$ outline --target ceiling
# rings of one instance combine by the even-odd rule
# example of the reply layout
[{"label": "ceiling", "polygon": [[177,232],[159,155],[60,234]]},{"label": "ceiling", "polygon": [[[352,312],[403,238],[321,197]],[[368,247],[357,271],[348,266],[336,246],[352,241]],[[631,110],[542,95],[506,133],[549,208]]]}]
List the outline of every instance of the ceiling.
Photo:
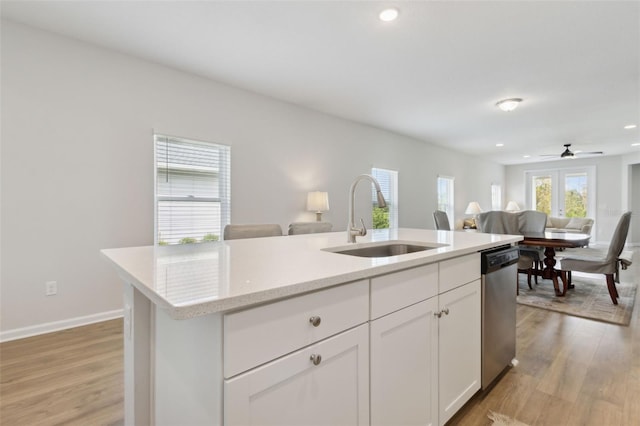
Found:
[{"label": "ceiling", "polygon": [[[573,151],[604,151],[607,156],[640,151],[640,129],[623,129],[628,124],[640,125],[640,2],[636,1],[468,1],[129,1],[1,1],[1,17],[82,40],[319,111],[377,127],[504,164],[517,164],[558,158],[568,142]],[[513,97],[524,98],[519,108],[507,114],[494,106],[498,100]],[[387,6],[396,6],[401,13],[395,22],[381,22],[377,14]],[[543,154],[558,154],[557,158],[539,156]]]}]

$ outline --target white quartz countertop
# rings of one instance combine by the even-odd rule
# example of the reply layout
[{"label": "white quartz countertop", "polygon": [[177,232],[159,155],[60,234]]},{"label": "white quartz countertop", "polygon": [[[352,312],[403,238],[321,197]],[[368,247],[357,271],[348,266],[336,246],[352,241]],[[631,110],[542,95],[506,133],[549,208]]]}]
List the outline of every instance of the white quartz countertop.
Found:
[{"label": "white quartz countertop", "polygon": [[[183,319],[230,310],[287,297],[331,286],[439,261],[522,240],[522,236],[414,229],[370,230],[366,237],[359,237],[356,244],[346,244],[346,232],[340,232],[235,240],[189,245],[132,247],[101,250],[102,254],[114,264],[120,276],[160,307],[167,310],[173,319]],[[433,243],[446,245],[435,249],[384,258],[369,258],[333,253],[322,249],[345,246],[355,248],[372,243],[392,240],[426,244]]]}]

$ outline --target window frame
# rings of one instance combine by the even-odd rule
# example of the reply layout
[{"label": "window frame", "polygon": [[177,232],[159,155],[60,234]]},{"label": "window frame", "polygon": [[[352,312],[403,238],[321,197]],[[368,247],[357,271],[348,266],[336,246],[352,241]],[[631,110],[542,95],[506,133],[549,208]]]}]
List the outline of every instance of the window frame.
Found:
[{"label": "window frame", "polygon": [[[455,223],[455,206],[454,202],[455,198],[455,178],[451,176],[437,175],[436,187],[437,201],[436,199],[437,210],[445,211],[446,212],[452,228]],[[441,184],[446,187],[446,193],[441,194]],[[442,198],[447,198],[446,202],[441,203]]]},{"label": "window frame", "polygon": [[[231,197],[230,183],[231,147],[227,145],[211,142],[167,135],[158,133],[153,133],[154,173],[154,245],[173,245],[182,244],[178,242],[171,242],[163,244],[160,238],[161,231],[160,226],[160,209],[161,203],[219,203],[219,214],[216,234],[220,241],[222,239],[224,226],[230,223]],[[190,171],[194,176],[204,177],[208,174],[217,175],[217,197],[190,195],[165,195],[159,194],[160,188],[159,180],[163,169],[169,177],[172,170],[183,175],[188,175]],[[195,152],[196,147],[202,147],[211,152],[217,151],[218,161],[206,166],[171,162],[168,145],[173,142],[175,145],[192,146]],[[159,162],[159,144],[167,144],[166,153],[167,162]],[[203,238],[199,242],[205,242],[205,236],[209,233],[204,233]],[[174,240],[177,236],[171,236],[167,239]],[[186,234],[183,238],[190,237]]]},{"label": "window frame", "polygon": [[[398,229],[399,223],[398,182],[399,171],[377,167],[372,167],[371,174],[378,182],[381,186],[382,192],[387,203],[388,211],[388,218],[389,228],[376,228],[379,229]],[[387,182],[389,183],[386,185],[377,177],[381,174],[388,174]],[[375,188],[372,188],[372,201],[375,206],[377,200]],[[372,215],[373,213],[373,206],[372,208]],[[375,228],[374,224],[371,225]]]},{"label": "window frame", "polygon": [[491,200],[492,210],[498,211],[503,209],[502,206],[502,193],[501,184],[496,183],[492,183],[491,186]]}]

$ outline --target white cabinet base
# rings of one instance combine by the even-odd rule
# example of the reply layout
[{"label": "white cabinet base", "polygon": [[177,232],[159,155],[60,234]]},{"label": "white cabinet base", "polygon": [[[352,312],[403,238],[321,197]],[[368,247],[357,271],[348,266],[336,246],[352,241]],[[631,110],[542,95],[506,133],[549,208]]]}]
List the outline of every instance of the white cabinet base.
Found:
[{"label": "white cabinet base", "polygon": [[370,346],[371,350],[371,425],[437,425],[438,411],[438,370],[437,350],[438,340],[436,311],[438,307],[437,296],[371,322]]},{"label": "white cabinet base", "polygon": [[481,297],[480,279],[473,282],[439,295],[440,310],[447,309],[449,313],[443,314],[439,320],[439,356],[440,370],[439,385],[440,425],[444,424],[481,388],[481,325],[480,321]]}]

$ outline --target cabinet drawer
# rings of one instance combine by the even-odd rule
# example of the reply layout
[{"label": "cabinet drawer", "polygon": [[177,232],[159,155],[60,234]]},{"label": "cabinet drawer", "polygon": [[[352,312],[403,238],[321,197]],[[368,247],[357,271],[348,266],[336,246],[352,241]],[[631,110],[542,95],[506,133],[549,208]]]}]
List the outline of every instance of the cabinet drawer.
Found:
[{"label": "cabinet drawer", "polygon": [[[261,306],[230,314],[224,315],[224,376],[228,378],[278,357],[362,323],[368,321],[369,293],[368,280],[363,280]],[[311,321],[312,316],[320,319],[315,326]]]},{"label": "cabinet drawer", "polygon": [[438,264],[432,264],[373,278],[371,281],[371,319],[377,318],[434,296],[438,294]]},{"label": "cabinet drawer", "polygon": [[362,325],[312,345],[230,379],[224,381],[224,426],[277,425],[369,425],[369,376],[368,325]]},{"label": "cabinet drawer", "polygon": [[439,293],[445,292],[480,278],[481,273],[480,256],[479,252],[468,255],[443,261],[439,265]]}]

